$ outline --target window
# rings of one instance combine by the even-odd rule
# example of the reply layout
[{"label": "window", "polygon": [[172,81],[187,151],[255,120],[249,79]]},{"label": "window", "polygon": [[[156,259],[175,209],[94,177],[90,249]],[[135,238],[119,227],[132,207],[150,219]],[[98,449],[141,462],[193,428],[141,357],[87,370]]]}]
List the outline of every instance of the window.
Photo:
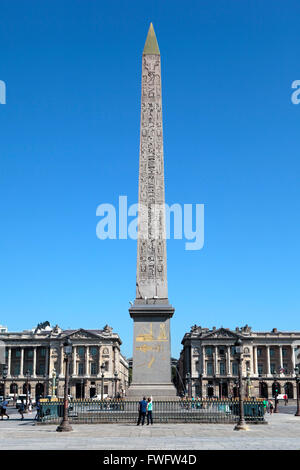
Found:
[{"label": "window", "polygon": [[233,362],[232,365],[232,375],[238,375],[238,364],[237,362]]},{"label": "window", "polygon": [[109,361],[105,361],[105,371],[108,371],[109,369]]},{"label": "window", "polygon": [[90,351],[91,356],[96,356],[98,351],[97,352],[97,348],[96,347],[92,347],[91,346]]},{"label": "window", "polygon": [[225,375],[226,373],[225,362],[220,362],[220,375]]},{"label": "window", "polygon": [[283,357],[287,357],[287,349],[286,348],[282,348],[282,355]]},{"label": "window", "polygon": [[274,357],[275,356],[275,352],[274,348],[270,348],[270,357]]},{"label": "window", "polygon": [[84,363],[79,363],[78,366],[78,375],[84,375]]},{"label": "window", "polygon": [[26,351],[26,355],[28,358],[32,358],[33,356],[33,351],[34,350],[30,349]]},{"label": "window", "polygon": [[44,375],[45,373],[45,364],[39,364],[38,371],[38,375]]},{"label": "window", "polygon": [[271,374],[274,374],[276,371],[276,364],[275,363],[271,363],[270,366],[270,370]]},{"label": "window", "polygon": [[18,358],[21,356],[21,352],[20,349],[17,349],[15,352],[15,357]]},{"label": "window", "polygon": [[20,373],[20,365],[14,365],[13,368],[13,374],[14,376],[18,376]]},{"label": "window", "polygon": [[91,365],[91,375],[96,375],[97,373],[97,366],[96,362],[92,362]]},{"label": "window", "polygon": [[40,355],[43,357],[45,357],[46,353],[46,349],[45,348],[41,348],[40,351]]},{"label": "window", "polygon": [[85,348],[83,346],[79,346],[81,347],[78,347],[78,354],[80,357],[84,357],[85,353]]},{"label": "window", "polygon": [[262,348],[257,348],[257,356],[260,357],[262,356]]},{"label": "window", "polygon": [[213,363],[211,362],[207,362],[207,375],[213,375]]},{"label": "window", "polygon": [[220,348],[219,346],[219,355],[225,355],[225,349],[222,345]]},{"label": "window", "polygon": [[104,394],[106,394],[107,396],[108,392],[108,385],[104,385],[104,391],[103,389]]},{"label": "window", "polygon": [[258,374],[261,375],[263,374],[263,364],[259,363],[258,366]]},{"label": "window", "polygon": [[212,356],[212,347],[207,347],[205,349],[207,357],[208,356]]}]

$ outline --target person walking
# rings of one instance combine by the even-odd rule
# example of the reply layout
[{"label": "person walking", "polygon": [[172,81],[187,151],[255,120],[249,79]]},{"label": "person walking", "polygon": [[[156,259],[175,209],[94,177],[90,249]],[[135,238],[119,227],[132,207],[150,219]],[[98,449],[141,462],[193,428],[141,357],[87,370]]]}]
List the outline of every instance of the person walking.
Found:
[{"label": "person walking", "polygon": [[7,413],[7,410],[8,402],[4,397],[4,399],[1,405],[1,412],[0,410],[1,416],[1,420],[3,420],[3,417],[6,416],[8,420],[9,418],[9,417]]},{"label": "person walking", "polygon": [[269,403],[269,413],[272,414],[273,412],[274,405],[273,404],[272,400],[269,400],[268,405]]},{"label": "person walking", "polygon": [[20,405],[19,406],[18,412],[21,414],[21,420],[23,420],[24,419],[24,415],[23,415],[25,408],[24,402],[22,398]]},{"label": "person walking", "polygon": [[152,401],[152,397],[148,397],[147,410],[147,425],[149,425],[151,421],[151,425],[153,425],[153,420],[152,411],[153,405]]},{"label": "person walking", "polygon": [[142,397],[144,398],[139,402],[139,413],[137,425],[138,425],[141,423],[143,426],[144,424],[147,408],[147,404],[146,397]]}]

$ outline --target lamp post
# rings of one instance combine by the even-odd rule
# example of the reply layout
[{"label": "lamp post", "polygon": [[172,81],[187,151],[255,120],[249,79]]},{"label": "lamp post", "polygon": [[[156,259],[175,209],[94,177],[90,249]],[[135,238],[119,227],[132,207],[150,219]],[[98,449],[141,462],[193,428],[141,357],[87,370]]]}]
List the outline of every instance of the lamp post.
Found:
[{"label": "lamp post", "polygon": [[65,364],[65,379],[64,394],[63,417],[61,424],[57,427],[56,431],[61,432],[65,432],[72,431],[72,428],[69,422],[68,413],[68,407],[69,403],[68,396],[69,374],[69,368],[70,360],[72,353],[72,344],[70,338],[69,338],[64,342]]},{"label": "lamp post", "polygon": [[103,362],[100,368],[101,368],[101,400],[105,399],[104,398],[104,375],[105,365]]},{"label": "lamp post", "polygon": [[29,400],[29,380],[31,376],[29,369],[26,372],[25,376],[26,378],[26,403],[25,410],[24,410],[27,414],[28,410]]},{"label": "lamp post", "polygon": [[3,392],[4,398],[3,396],[4,400],[6,396],[6,381],[8,374],[8,366],[5,364],[3,368],[2,374],[3,384]]},{"label": "lamp post", "polygon": [[118,372],[116,371],[115,370],[114,374],[115,388],[114,397],[117,398],[117,386],[118,376]]},{"label": "lamp post", "polygon": [[274,413],[278,413],[278,390],[277,375],[276,371],[273,372],[274,382],[274,394],[275,402]]},{"label": "lamp post", "polygon": [[239,384],[238,388],[239,406],[239,420],[234,429],[235,430],[248,430],[248,427],[245,422],[244,415],[244,408],[242,392],[243,393],[242,387],[243,389],[242,374],[242,357],[243,351],[242,342],[240,338],[238,338],[235,344],[235,353],[237,357],[238,363],[238,378]]},{"label": "lamp post", "polygon": [[296,378],[296,384],[297,402],[297,409],[295,415],[296,416],[300,416],[300,389],[299,391],[300,385],[300,373],[298,365],[294,370],[295,370]]}]

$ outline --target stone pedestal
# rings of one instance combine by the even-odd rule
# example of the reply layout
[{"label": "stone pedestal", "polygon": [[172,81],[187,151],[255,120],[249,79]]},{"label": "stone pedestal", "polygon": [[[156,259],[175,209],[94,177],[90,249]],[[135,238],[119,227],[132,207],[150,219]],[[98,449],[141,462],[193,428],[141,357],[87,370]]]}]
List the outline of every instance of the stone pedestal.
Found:
[{"label": "stone pedestal", "polygon": [[133,373],[132,382],[127,394],[127,399],[134,399],[151,396],[155,399],[168,399],[175,398],[177,394],[174,386],[171,380],[171,364],[170,341],[170,319],[174,312],[174,308],[169,304],[156,303],[148,304],[143,304],[135,303],[129,310],[130,315],[133,319],[134,323],[133,356]]}]

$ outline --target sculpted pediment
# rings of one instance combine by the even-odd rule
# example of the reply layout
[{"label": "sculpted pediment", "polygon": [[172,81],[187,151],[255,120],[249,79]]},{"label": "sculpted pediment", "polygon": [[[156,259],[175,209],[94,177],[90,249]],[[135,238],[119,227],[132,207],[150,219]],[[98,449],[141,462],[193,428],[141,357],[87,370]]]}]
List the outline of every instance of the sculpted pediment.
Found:
[{"label": "sculpted pediment", "polygon": [[240,337],[240,335],[228,329],[222,328],[221,328],[206,334],[208,335],[203,336],[203,339],[210,338],[229,338],[236,339]]},{"label": "sculpted pediment", "polygon": [[79,329],[79,330],[73,332],[65,336],[71,339],[95,339],[95,338],[99,339],[99,337],[95,334],[83,329]]}]

